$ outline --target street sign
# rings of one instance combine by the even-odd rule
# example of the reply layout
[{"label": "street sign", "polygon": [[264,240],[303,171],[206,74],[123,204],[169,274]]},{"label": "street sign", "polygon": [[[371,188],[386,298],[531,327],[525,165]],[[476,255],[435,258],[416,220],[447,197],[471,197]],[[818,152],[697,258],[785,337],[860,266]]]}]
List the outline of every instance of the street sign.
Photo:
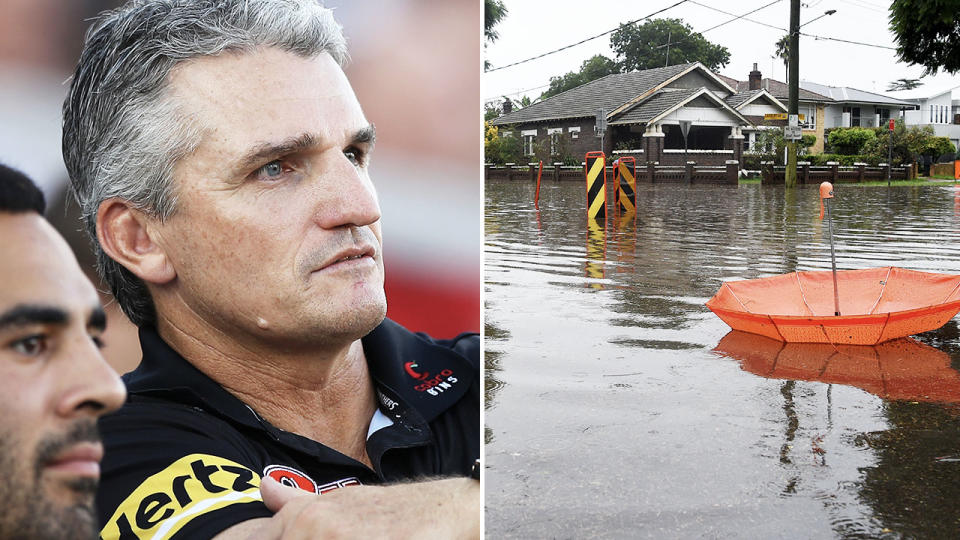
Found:
[{"label": "street sign", "polygon": [[798,126],[799,124],[798,119],[798,115],[793,114],[789,114],[791,115],[788,115],[788,126]]},{"label": "street sign", "polygon": [[784,126],[784,138],[788,140],[800,140],[802,137],[802,129],[798,126]]},{"label": "street sign", "polygon": [[890,119],[889,122],[889,131],[894,131],[895,127],[895,121],[894,119]]},{"label": "street sign", "polygon": [[[764,115],[764,120],[788,120],[788,114],[784,113],[768,113]],[[805,116],[806,115],[802,114],[797,115],[799,122],[805,122]]]},{"label": "street sign", "polygon": [[680,120],[679,123],[682,135],[685,139],[688,136],[692,121],[686,120]]},{"label": "street sign", "polygon": [[596,130],[599,132],[603,132],[606,130],[607,122],[606,118],[607,114],[606,109],[600,108],[597,113],[596,118]]}]

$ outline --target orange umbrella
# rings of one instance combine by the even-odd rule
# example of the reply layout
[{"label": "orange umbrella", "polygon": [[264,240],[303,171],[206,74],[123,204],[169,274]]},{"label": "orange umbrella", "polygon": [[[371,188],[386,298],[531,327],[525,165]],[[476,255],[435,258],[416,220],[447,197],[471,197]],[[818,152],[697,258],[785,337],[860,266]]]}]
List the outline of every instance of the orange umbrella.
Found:
[{"label": "orange umbrella", "polygon": [[960,276],[916,271],[892,267],[838,271],[836,277],[843,314],[835,317],[832,273],[827,271],[805,271],[751,280],[725,282],[705,305],[733,329],[758,334],[781,341],[796,342],[871,345],[939,328],[960,311]]},{"label": "orange umbrella", "polygon": [[[705,305],[733,329],[763,335],[780,341],[793,342],[871,345],[939,328],[960,311],[960,276],[907,270],[895,267],[837,271],[832,263],[833,270],[797,272],[759,279],[726,282]],[[829,200],[833,195],[832,186],[825,181],[821,186],[821,218],[825,198],[829,217]],[[831,257],[833,261],[833,248],[831,239]]]},{"label": "orange umbrella", "polygon": [[857,387],[880,397],[901,400],[960,403],[960,373],[951,367],[951,359],[948,354],[909,338],[893,340],[874,346],[785,343],[754,334],[732,331],[723,337],[713,352],[738,360],[744,370],[766,378],[813,381],[842,384]]}]

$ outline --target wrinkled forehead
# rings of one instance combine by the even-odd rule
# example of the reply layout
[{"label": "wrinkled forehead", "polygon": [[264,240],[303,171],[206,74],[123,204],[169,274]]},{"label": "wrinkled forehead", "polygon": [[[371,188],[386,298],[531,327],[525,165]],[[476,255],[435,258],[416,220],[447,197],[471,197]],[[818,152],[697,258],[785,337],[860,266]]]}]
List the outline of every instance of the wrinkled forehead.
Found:
[{"label": "wrinkled forehead", "polygon": [[325,53],[312,57],[304,57],[273,47],[266,47],[247,52],[229,52],[214,56],[200,57],[181,63],[171,72],[169,89],[183,113],[198,123],[204,133],[203,144],[227,151],[267,140],[283,139],[299,133],[313,133],[332,140],[354,133],[368,124],[353,90],[340,66],[329,54]]},{"label": "wrinkled forehead", "polygon": [[99,301],[96,290],[81,270],[74,255],[65,241],[44,218],[34,213],[11,214],[0,212],[0,312],[22,303],[39,303],[59,306],[68,311],[78,310],[85,313]]}]

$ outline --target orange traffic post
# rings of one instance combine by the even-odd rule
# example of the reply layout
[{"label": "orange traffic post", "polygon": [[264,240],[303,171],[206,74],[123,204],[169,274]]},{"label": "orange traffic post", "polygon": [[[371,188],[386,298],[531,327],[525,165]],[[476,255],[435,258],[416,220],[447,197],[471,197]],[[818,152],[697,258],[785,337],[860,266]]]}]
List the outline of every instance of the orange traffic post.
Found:
[{"label": "orange traffic post", "polygon": [[839,300],[838,295],[837,272],[836,268],[834,246],[832,234],[832,219],[830,209],[831,200],[833,197],[833,185],[829,182],[823,182],[820,186],[820,198],[821,206],[820,219],[823,220],[824,208],[826,205],[828,226],[828,234],[830,246],[831,260],[834,288],[835,316],[840,316]]},{"label": "orange traffic post", "polygon": [[538,205],[541,182],[541,179],[543,166],[543,162],[540,160],[539,165],[535,198],[535,208],[539,209],[539,203]]}]

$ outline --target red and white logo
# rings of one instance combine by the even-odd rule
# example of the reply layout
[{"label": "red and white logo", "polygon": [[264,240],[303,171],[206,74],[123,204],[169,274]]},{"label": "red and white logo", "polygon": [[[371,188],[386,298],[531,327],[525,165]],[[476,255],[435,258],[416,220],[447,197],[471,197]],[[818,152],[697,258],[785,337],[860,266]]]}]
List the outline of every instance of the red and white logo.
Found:
[{"label": "red and white logo", "polygon": [[344,487],[362,484],[356,477],[350,477],[331,482],[323,485],[319,485],[306,474],[298,470],[287,466],[277,465],[270,465],[265,468],[263,476],[265,477],[269,476],[283,485],[298,488],[311,493],[322,494]]},{"label": "red and white logo", "polygon": [[453,374],[452,370],[448,369],[443,369],[439,374],[432,378],[425,381],[413,388],[419,392],[425,392],[432,396],[436,396],[451,388],[459,381]]},{"label": "red and white logo", "polygon": [[409,376],[415,379],[419,380],[423,380],[429,377],[429,373],[427,372],[420,373],[413,369],[419,367],[417,363],[411,361],[404,364],[404,368]]},{"label": "red and white logo", "polygon": [[283,485],[291,487],[295,487],[311,493],[317,493],[317,484],[306,474],[290,467],[279,465],[269,465],[264,470],[264,477],[269,476]]}]

